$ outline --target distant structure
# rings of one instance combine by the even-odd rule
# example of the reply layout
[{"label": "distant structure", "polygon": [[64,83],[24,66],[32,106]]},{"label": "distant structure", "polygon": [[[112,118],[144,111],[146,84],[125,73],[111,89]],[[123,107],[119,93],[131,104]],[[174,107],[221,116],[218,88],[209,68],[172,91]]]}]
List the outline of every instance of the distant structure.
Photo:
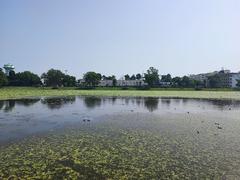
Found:
[{"label": "distant structure", "polygon": [[215,75],[219,75],[218,76],[220,80],[218,83],[219,83],[219,87],[226,88],[236,88],[237,86],[237,81],[240,80],[240,72],[236,73],[233,73],[229,71],[231,70],[226,70],[222,69],[221,71],[216,71],[209,73],[205,73],[194,75],[190,75],[189,77],[194,80],[200,81],[204,83],[207,88],[209,86],[208,79],[210,77]]},{"label": "distant structure", "polygon": [[11,64],[7,63],[9,64],[5,64],[3,68],[5,69],[5,73],[8,77],[10,72],[15,70],[15,67]]},{"label": "distant structure", "polygon": [[[143,79],[137,80],[126,80],[120,79],[122,80],[117,80],[116,82],[116,86],[119,87],[138,87],[147,86],[148,84],[144,82],[144,80]],[[101,80],[97,86],[102,87],[112,87],[113,85],[113,80]],[[78,83],[80,85],[84,84],[85,83],[84,79],[80,79]]]}]

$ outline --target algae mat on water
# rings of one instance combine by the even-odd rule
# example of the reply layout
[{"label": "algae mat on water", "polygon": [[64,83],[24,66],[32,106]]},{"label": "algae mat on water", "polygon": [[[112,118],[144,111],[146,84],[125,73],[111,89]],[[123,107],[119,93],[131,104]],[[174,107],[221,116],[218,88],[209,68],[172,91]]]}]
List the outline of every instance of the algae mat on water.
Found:
[{"label": "algae mat on water", "polygon": [[[19,142],[0,148],[0,178],[6,179],[10,177],[14,179],[16,177],[24,179],[129,179],[197,179],[221,179],[225,177],[229,171],[233,172],[239,162],[239,158],[232,156],[230,162],[226,161],[226,154],[221,148],[217,147],[218,143],[214,143],[215,137],[213,134],[209,135],[206,143],[206,133],[202,133],[202,138],[196,139],[191,130],[185,129],[185,123],[174,125],[170,124],[176,116],[169,118],[167,122],[157,119],[157,117],[140,114],[138,115],[118,115],[104,118],[109,120],[98,123],[87,123],[83,126],[65,129],[64,131],[52,132],[47,135],[29,138]],[[174,126],[180,129],[179,130],[172,127]],[[169,130],[167,126],[172,126]],[[203,139],[204,144],[200,143]]]},{"label": "algae mat on water", "polygon": [[71,96],[75,95],[92,96],[119,96],[150,97],[170,97],[189,98],[220,99],[231,99],[240,100],[240,91],[196,91],[192,90],[188,91],[174,90],[150,90],[146,91],[142,90],[87,90],[65,89],[59,89],[41,88],[13,87],[8,88],[0,88],[0,100],[7,99],[30,97],[51,96]]}]

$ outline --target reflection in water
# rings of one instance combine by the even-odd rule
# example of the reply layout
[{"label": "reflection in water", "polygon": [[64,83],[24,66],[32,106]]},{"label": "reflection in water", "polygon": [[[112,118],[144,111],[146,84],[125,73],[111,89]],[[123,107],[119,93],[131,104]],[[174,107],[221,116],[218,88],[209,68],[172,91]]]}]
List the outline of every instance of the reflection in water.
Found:
[{"label": "reflection in water", "polygon": [[55,98],[47,98],[41,99],[41,103],[45,105],[48,105],[46,106],[50,109],[59,109],[63,107],[65,105],[69,104],[73,104],[75,102],[76,98],[75,96],[70,96],[72,97]]},{"label": "reflection in water", "polygon": [[[150,179],[167,179],[173,176],[178,179],[194,179],[193,176],[200,175],[205,179],[205,174],[211,179],[229,179],[227,178],[219,178],[218,173],[238,173],[240,169],[240,155],[239,151],[240,145],[239,123],[240,111],[240,101],[226,101],[160,98],[122,98],[100,97],[67,97],[63,98],[46,98],[31,100],[18,100],[0,101],[0,180],[5,173],[7,180],[12,173],[32,179],[29,174],[51,177],[56,176],[72,177],[77,180],[76,175],[96,174],[104,169],[103,174],[124,173],[112,179],[120,179],[128,173],[131,177]],[[99,175],[86,177],[86,179],[106,179]],[[42,156],[50,161],[40,161]],[[5,146],[9,142],[14,145]],[[144,174],[151,177],[144,178]],[[161,178],[159,174],[166,175]],[[75,162],[76,158],[81,163]],[[159,167],[159,162],[164,165]],[[11,110],[11,114],[5,112]],[[114,155],[114,161],[110,161]],[[26,137],[24,141],[19,140]],[[61,109],[55,111],[51,109]],[[141,172],[145,173],[139,176]]]},{"label": "reflection in water", "polygon": [[22,105],[27,107],[30,106],[31,106],[40,101],[40,98],[36,99],[26,99],[16,100],[16,104],[18,105]]},{"label": "reflection in water", "polygon": [[144,98],[144,104],[147,109],[151,112],[152,112],[157,109],[158,109],[158,107],[159,99],[157,98]]},{"label": "reflection in water", "polygon": [[[208,109],[208,106],[213,106],[213,108],[221,110],[227,110],[238,109],[240,106],[240,101],[232,100],[220,100],[198,99],[190,99],[176,98],[172,99],[168,98],[141,97],[134,98],[126,97],[93,97],[95,96],[87,97],[83,97],[79,96],[77,100],[83,102],[84,106],[91,109],[102,106],[108,105],[117,106],[120,104],[130,108],[133,108],[129,106],[145,107],[148,111],[152,112],[156,111],[161,104],[161,107],[170,108],[173,106],[189,107],[194,108]],[[14,106],[19,106],[30,107],[40,101],[42,105],[46,105],[50,109],[59,109],[64,107],[64,105],[73,104],[76,100],[76,96],[70,96],[68,97],[60,97],[36,99],[28,99],[10,100],[0,101],[0,110],[6,112],[10,112],[16,107]]]},{"label": "reflection in water", "polygon": [[[95,121],[99,117],[108,114],[120,113],[121,114],[125,112],[138,113],[143,113],[150,112],[156,115],[172,113],[183,113],[190,112],[190,114],[195,113],[222,113],[219,111],[227,111],[235,117],[236,115],[240,117],[238,114],[240,109],[240,101],[224,100],[179,99],[163,98],[126,97],[84,97],[80,96],[76,98],[75,96],[71,96],[67,97],[61,97],[34,99],[10,100],[0,101],[0,142],[10,138],[17,138],[26,134],[36,132],[47,130],[52,128],[65,126],[69,123],[81,122],[83,121],[82,117],[88,116],[91,120],[91,122]],[[61,109],[61,111],[51,111],[54,109]]]},{"label": "reflection in water", "polygon": [[101,106],[102,98],[96,97],[85,97],[84,100],[85,106],[90,109],[94,108],[98,106]]},{"label": "reflection in water", "polygon": [[163,105],[170,106],[171,104],[171,99],[161,99],[161,104]]},{"label": "reflection in water", "polygon": [[26,107],[31,106],[39,101],[41,99],[21,99],[17,100],[14,100],[0,101],[0,110],[4,110],[6,112],[10,112],[14,109],[16,105],[20,105],[18,106],[22,105]]}]

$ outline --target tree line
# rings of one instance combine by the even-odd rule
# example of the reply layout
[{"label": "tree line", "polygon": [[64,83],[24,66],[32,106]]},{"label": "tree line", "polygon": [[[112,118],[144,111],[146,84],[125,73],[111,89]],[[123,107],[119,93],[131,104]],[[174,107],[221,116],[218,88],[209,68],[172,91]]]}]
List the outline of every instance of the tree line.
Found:
[{"label": "tree line", "polygon": [[[55,69],[51,69],[44,73],[40,76],[29,71],[20,72],[16,73],[14,71],[10,71],[9,75],[7,77],[0,67],[0,87],[5,86],[36,86],[36,87],[40,86],[61,87],[73,87],[77,86],[78,82],[75,77],[64,73],[60,70]],[[161,87],[163,86],[179,88],[192,88],[205,87],[205,82],[197,81],[192,79],[187,76],[179,77],[173,77],[169,74],[165,75],[159,75],[159,71],[154,67],[150,67],[143,75],[139,73],[130,75],[128,74],[124,75],[124,80],[142,80],[147,83],[149,87]],[[84,74],[82,83],[84,86],[93,87],[97,86],[101,80],[107,80],[112,81],[112,85],[115,86],[117,85],[117,80],[115,75],[109,76],[104,75],[103,74],[91,71]],[[219,77],[217,75],[209,77],[209,81],[210,87],[218,87],[219,83]],[[240,87],[240,80],[237,85]]]}]

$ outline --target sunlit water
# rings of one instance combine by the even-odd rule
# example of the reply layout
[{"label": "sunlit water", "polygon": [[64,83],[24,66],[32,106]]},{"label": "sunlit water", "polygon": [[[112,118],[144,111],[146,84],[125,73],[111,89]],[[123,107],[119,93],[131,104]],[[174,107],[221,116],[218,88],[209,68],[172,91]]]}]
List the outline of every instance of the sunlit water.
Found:
[{"label": "sunlit water", "polygon": [[[182,99],[160,98],[143,98],[89,97],[68,97],[60,98],[56,97],[54,98],[47,98],[1,101],[0,102],[0,145],[2,153],[0,157],[8,155],[7,148],[14,149],[13,147],[23,145],[37,150],[39,147],[33,143],[47,139],[47,147],[58,152],[66,148],[74,147],[74,153],[76,149],[75,145],[89,149],[92,154],[86,154],[79,149],[78,155],[74,155],[68,154],[68,163],[74,171],[83,173],[85,178],[90,178],[99,177],[96,179],[115,178],[123,178],[125,173],[127,177],[131,176],[140,178],[140,176],[151,178],[171,178],[175,177],[176,179],[198,177],[217,179],[223,179],[240,178],[240,101]],[[86,161],[92,158],[97,158],[96,154],[101,154],[102,151],[110,152],[107,165],[101,162],[100,165],[96,162],[92,164]],[[5,170],[2,177],[6,177],[17,172],[8,170],[11,166],[11,162],[7,169],[1,162],[0,165]],[[114,169],[110,164],[113,157],[110,153],[117,153],[113,156],[125,161],[114,164]],[[84,145],[76,141],[82,138],[88,142],[92,141],[92,144]],[[122,168],[122,162],[125,166],[129,162],[132,170]],[[104,155],[98,157],[100,161],[106,160]],[[91,152],[96,146],[99,152]],[[88,158],[83,161],[82,153]],[[29,177],[33,177],[32,172],[28,172]],[[116,167],[122,171],[114,171]],[[66,163],[59,164],[65,167]],[[23,177],[24,173],[17,175]],[[113,149],[108,149],[111,145]],[[122,151],[117,151],[119,147]],[[126,151],[126,156],[122,153]],[[13,161],[10,157],[8,161]],[[69,159],[76,164],[71,163]],[[68,137],[64,136],[69,133]],[[95,147],[91,147],[93,143]],[[46,171],[42,169],[38,171]],[[131,155],[129,158],[127,154]]]}]

